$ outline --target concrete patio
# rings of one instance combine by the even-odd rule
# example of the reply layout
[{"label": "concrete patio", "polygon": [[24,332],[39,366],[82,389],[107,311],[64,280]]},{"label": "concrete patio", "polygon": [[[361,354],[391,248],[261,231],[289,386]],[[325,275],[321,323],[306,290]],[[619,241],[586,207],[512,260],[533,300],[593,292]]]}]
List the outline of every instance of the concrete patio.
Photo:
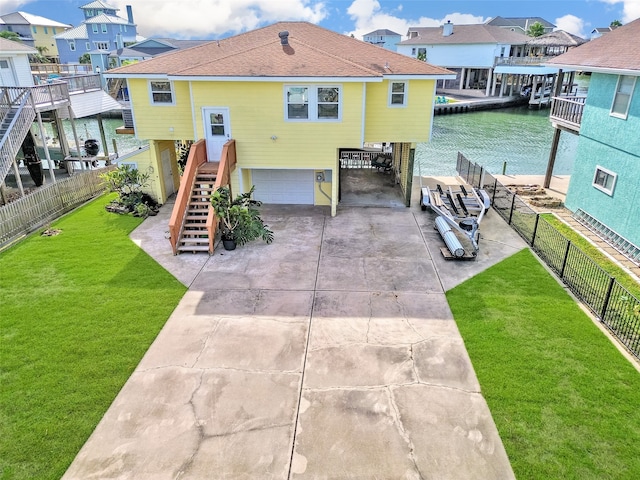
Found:
[{"label": "concrete patio", "polygon": [[438,250],[445,244],[433,227],[434,215],[420,210],[415,201],[413,208],[341,207],[332,219],[327,207],[264,206],[262,215],[275,233],[274,244],[253,243],[228,252],[218,248],[213,256],[188,254],[172,257],[166,235],[170,206],[163,207],[159,216],[147,219],[131,236],[133,240],[190,288],[67,472],[63,479],[358,479],[513,479],[513,472],[443,292],[525,247],[524,243],[493,211],[486,216],[481,231],[480,253],[476,261],[446,262]]}]

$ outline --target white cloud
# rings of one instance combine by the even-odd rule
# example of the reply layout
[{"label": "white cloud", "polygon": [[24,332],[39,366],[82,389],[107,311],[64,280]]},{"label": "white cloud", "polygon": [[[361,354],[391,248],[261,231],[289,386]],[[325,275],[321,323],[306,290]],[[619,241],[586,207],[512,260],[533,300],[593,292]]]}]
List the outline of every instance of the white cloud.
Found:
[{"label": "white cloud", "polygon": [[554,23],[556,24],[558,30],[563,30],[583,38],[587,40],[588,36],[584,31],[585,25],[584,20],[580,18],[569,14],[562,17],[557,18]]},{"label": "white cloud", "polygon": [[109,4],[120,7],[119,16],[126,17],[126,4],[133,5],[134,21],[137,25],[139,34],[146,37],[157,36],[167,36],[175,38],[186,38],[203,39],[220,37],[249,30],[279,21],[297,20],[318,23],[327,16],[325,2],[318,0],[187,0],[182,1],[174,0],[110,0]]},{"label": "white cloud", "polygon": [[438,19],[427,17],[421,17],[417,19],[405,19],[383,11],[378,0],[354,0],[347,10],[348,14],[354,22],[354,30],[346,33],[360,39],[367,33],[377,29],[388,29],[405,36],[409,27],[437,27],[450,20],[453,24],[470,24],[483,23],[486,19],[480,16],[475,16],[470,14],[456,13],[447,14],[444,18]]},{"label": "white cloud", "polygon": [[28,3],[31,0],[2,0],[2,7],[0,10],[0,14],[6,14],[22,10],[20,7]]},{"label": "white cloud", "polygon": [[[640,17],[640,0],[600,0],[598,1],[612,5],[622,4],[622,11],[623,15],[622,18],[612,18],[611,21],[615,20],[619,20],[624,24],[636,19]],[[596,25],[596,27],[604,27],[609,25],[601,25]]]}]

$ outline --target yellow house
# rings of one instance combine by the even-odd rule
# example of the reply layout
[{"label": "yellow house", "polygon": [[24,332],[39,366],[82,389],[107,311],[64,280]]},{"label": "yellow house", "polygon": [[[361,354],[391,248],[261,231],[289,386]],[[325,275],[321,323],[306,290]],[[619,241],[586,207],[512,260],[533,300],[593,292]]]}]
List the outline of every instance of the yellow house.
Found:
[{"label": "yellow house", "polygon": [[0,17],[5,25],[5,29],[17,33],[25,44],[29,45],[42,50],[44,56],[56,61],[59,55],[56,43],[53,36],[61,33],[72,28],[72,26],[43,17],[20,11],[1,15]]},{"label": "yellow house", "polygon": [[138,138],[150,140],[150,149],[136,162],[154,174],[150,192],[162,203],[177,190],[179,183],[174,142],[178,140],[204,140],[208,162],[219,162],[223,145],[234,139],[236,167],[229,178],[233,192],[246,192],[255,184],[255,199],[268,203],[331,205],[332,216],[336,214],[340,163],[363,152],[360,160],[369,158],[362,148],[369,143],[391,145],[394,170],[400,182],[411,178],[409,158],[416,143],[430,140],[436,80],[455,78],[450,71],[305,22],[281,22],[263,28],[109,71],[105,77],[127,79],[134,130]]}]

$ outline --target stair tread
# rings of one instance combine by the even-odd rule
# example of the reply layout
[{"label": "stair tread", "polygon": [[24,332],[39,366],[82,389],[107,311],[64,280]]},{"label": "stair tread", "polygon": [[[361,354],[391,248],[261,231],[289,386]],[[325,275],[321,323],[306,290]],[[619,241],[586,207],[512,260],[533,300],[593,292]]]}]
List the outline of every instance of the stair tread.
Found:
[{"label": "stair tread", "polygon": [[207,244],[207,246],[192,245],[190,246],[178,246],[178,251],[185,252],[190,252],[188,251],[197,252],[208,252],[209,248]]},{"label": "stair tread", "polygon": [[198,237],[196,238],[188,237],[184,237],[180,239],[180,243],[196,243],[207,244],[208,246],[208,238],[202,238]]}]

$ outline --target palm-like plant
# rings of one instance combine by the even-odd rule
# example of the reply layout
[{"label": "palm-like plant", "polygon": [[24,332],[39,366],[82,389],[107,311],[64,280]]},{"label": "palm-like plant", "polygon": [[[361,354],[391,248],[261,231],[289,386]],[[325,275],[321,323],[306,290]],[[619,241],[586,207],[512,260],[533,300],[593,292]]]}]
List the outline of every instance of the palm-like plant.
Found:
[{"label": "palm-like plant", "polygon": [[238,245],[242,245],[258,238],[260,238],[267,243],[273,242],[273,233],[260,217],[257,207],[261,206],[261,202],[250,199],[256,187],[252,187],[250,191],[239,195],[234,198],[231,197],[231,192],[229,186],[223,186],[216,190],[211,196],[211,203],[215,213],[220,221],[221,231],[223,239],[235,241]]}]

